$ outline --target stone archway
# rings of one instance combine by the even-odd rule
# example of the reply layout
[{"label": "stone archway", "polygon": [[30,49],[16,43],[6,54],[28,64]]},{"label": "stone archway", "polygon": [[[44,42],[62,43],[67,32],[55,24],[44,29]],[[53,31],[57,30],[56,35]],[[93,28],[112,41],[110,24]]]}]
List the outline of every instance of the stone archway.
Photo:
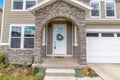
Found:
[{"label": "stone archway", "polygon": [[69,4],[68,3],[61,0],[59,0],[57,1],[52,4],[41,9],[36,11],[34,14],[36,18],[35,20],[36,22],[36,27],[35,38],[34,47],[35,45],[34,54],[34,60],[35,64],[40,64],[42,61],[41,52],[42,52],[41,48],[42,50],[42,44],[43,40],[42,42],[43,38],[42,40],[43,36],[42,36],[43,34],[43,28],[44,28],[46,23],[48,23],[51,19],[59,17],[63,17],[71,21],[75,24],[76,24],[78,32],[77,40],[78,42],[78,46],[74,47],[75,52],[74,52],[76,55],[79,63],[85,65],[86,63],[86,34],[85,19],[85,11],[74,6]]}]

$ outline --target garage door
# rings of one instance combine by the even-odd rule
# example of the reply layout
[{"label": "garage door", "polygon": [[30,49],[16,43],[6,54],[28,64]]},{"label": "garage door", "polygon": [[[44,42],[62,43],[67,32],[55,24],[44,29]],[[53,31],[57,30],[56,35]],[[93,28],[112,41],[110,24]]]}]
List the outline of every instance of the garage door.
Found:
[{"label": "garage door", "polygon": [[87,62],[90,63],[120,63],[120,33],[107,33],[103,32],[105,33],[101,32],[97,33],[98,32],[93,33],[95,32],[89,32],[91,33],[87,33]]}]

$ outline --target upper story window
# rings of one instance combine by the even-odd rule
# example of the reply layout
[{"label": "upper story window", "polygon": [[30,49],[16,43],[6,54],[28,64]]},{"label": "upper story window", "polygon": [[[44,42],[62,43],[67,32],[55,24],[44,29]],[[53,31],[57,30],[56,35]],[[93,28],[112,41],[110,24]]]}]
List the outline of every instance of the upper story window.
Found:
[{"label": "upper story window", "polygon": [[106,17],[115,17],[116,16],[115,11],[115,4],[114,0],[107,0],[105,1],[106,11]]},{"label": "upper story window", "polygon": [[94,1],[96,0],[91,0],[90,4],[92,8],[91,14],[91,18],[100,18],[100,1],[98,0]]},{"label": "upper story window", "polygon": [[36,0],[13,0],[13,4],[12,7],[13,5],[12,10],[26,10],[31,7],[35,5],[36,4]]},{"label": "upper story window", "polygon": [[36,4],[36,0],[26,0],[26,9],[27,9],[35,5]]},{"label": "upper story window", "polygon": [[23,0],[13,0],[13,9],[18,9],[19,10],[23,9]]}]

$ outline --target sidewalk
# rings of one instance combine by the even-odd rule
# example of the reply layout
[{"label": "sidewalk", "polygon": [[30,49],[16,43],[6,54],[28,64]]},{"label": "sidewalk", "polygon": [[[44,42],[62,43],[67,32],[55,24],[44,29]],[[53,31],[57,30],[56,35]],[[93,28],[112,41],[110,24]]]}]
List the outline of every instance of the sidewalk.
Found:
[{"label": "sidewalk", "polygon": [[88,64],[91,68],[95,70],[97,74],[101,76],[104,80],[120,80],[120,64]]}]

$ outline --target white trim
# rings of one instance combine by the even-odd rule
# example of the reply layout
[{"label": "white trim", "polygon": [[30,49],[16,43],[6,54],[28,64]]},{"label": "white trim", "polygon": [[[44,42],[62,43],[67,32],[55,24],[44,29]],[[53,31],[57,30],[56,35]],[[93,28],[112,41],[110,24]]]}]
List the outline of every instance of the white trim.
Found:
[{"label": "white trim", "polygon": [[[23,0],[23,9],[13,9],[13,0],[12,0],[11,5],[11,11],[30,11],[28,9],[30,8],[26,9],[26,0]],[[38,2],[38,0],[36,0],[36,5]],[[34,1],[35,0],[33,0],[33,1]]]},{"label": "white trim", "polygon": [[[116,18],[117,17],[116,13],[117,15],[116,10],[116,4],[114,0],[106,0],[104,1],[105,11],[105,18]],[[106,9],[106,2],[113,2],[114,4],[114,14],[116,15],[112,16],[107,16]]]},{"label": "white trim", "polygon": [[100,19],[96,18],[97,19],[90,18],[86,18],[86,20],[104,20],[109,21],[107,20],[112,21],[110,20],[115,21],[113,20],[117,21],[120,20],[120,18],[98,18]]},{"label": "white trim", "polygon": [[9,43],[1,43],[0,46],[5,45],[9,45]]},{"label": "white trim", "polygon": [[75,30],[74,28],[75,32],[75,36],[74,34],[75,38],[75,42],[74,46],[78,46],[77,41],[77,28],[78,27],[74,26]]},{"label": "white trim", "polygon": [[24,50],[29,49],[30,49],[30,50],[34,48],[24,48],[24,30],[25,26],[35,26],[35,24],[10,24],[9,37],[9,43],[7,44],[11,45],[11,34],[12,26],[16,26],[21,27],[21,38],[20,36],[21,40],[20,48],[11,48],[11,46],[8,47],[11,49],[26,49]]},{"label": "white trim", "polygon": [[48,50],[48,23],[46,27],[45,25],[46,30],[45,28],[46,32],[46,57],[48,53],[48,52],[47,48]]},{"label": "white trim", "polygon": [[99,0],[92,0],[90,1],[90,5],[91,7],[91,3],[99,3],[99,16],[92,16],[92,10],[90,13],[90,18],[101,18],[101,1]]},{"label": "white trim", "polygon": [[4,0],[4,6],[3,4],[4,8],[3,6],[2,18],[1,30],[1,34],[0,45],[2,45],[3,32],[4,20],[5,8],[5,1],[7,0]]},{"label": "white trim", "polygon": [[44,26],[43,33],[43,41],[42,46],[46,46],[45,35],[45,28]]},{"label": "white trim", "polygon": [[[54,2],[58,0],[44,0],[42,1],[38,4],[30,8],[29,7],[29,11],[33,13],[38,9],[40,9],[48,5],[53,3]],[[62,0],[69,3],[79,8],[83,8],[81,9],[85,10],[89,12],[92,8],[89,6],[77,0]]]},{"label": "white trim", "polygon": [[86,32],[120,32],[120,29],[86,29]]}]

